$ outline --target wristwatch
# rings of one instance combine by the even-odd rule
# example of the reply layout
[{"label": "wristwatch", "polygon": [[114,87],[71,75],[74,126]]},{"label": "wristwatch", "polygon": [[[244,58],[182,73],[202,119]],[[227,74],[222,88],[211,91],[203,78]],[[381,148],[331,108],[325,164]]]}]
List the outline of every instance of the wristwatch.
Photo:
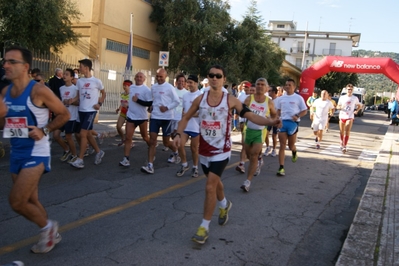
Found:
[{"label": "wristwatch", "polygon": [[103,103],[99,102],[98,103],[101,107]]},{"label": "wristwatch", "polygon": [[50,131],[47,127],[43,127],[42,130],[45,136],[47,136],[50,132]]}]

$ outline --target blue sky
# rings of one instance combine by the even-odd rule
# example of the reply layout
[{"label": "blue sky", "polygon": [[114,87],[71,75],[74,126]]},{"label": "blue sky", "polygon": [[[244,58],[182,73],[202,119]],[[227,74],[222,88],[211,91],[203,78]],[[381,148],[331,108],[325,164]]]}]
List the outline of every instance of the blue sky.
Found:
[{"label": "blue sky", "polygon": [[[399,53],[399,0],[304,0],[300,1],[292,0],[258,0],[256,5],[266,24],[271,20],[292,20],[297,23],[297,30],[306,30],[306,26],[308,21],[308,30],[315,31],[319,30],[323,31],[350,32],[361,33],[360,43],[358,49]],[[230,13],[231,17],[240,21],[246,12],[249,5],[250,1],[246,0],[229,0],[231,8]]]}]

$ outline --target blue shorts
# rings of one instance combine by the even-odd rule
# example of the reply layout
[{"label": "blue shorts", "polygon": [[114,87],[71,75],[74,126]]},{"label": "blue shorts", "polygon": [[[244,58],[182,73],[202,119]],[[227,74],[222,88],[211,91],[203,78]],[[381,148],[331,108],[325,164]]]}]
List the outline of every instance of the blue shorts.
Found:
[{"label": "blue shorts", "polygon": [[278,128],[274,126],[269,126],[268,125],[267,130],[269,133],[272,129],[272,134],[277,134],[278,132]]},{"label": "blue shorts", "polygon": [[200,133],[198,132],[199,133],[190,131],[185,131],[183,132],[189,136],[189,137],[194,138],[198,136],[199,136]]},{"label": "blue shorts", "polygon": [[126,117],[126,121],[129,123],[133,123],[135,127],[139,126],[145,122],[149,121],[147,120],[149,119],[141,120],[133,120],[128,117]]},{"label": "blue shorts", "polygon": [[79,111],[80,129],[88,130],[92,130],[93,128],[94,120],[97,113],[97,111],[91,112],[81,112]]},{"label": "blue shorts", "polygon": [[80,131],[80,123],[76,121],[69,121],[64,125],[63,129],[64,128],[66,134],[79,133]]},{"label": "blue shorts", "polygon": [[21,158],[16,158],[11,155],[10,160],[10,172],[14,174],[19,174],[19,173],[22,169],[35,167],[43,163],[45,168],[44,173],[50,172],[51,168],[51,157],[35,157]]},{"label": "blue shorts", "polygon": [[283,120],[282,122],[282,126],[279,130],[279,132],[283,133],[287,133],[288,136],[291,136],[297,133],[298,131],[299,123],[291,120]]},{"label": "blue shorts", "polygon": [[151,119],[150,120],[150,124],[149,129],[150,133],[159,133],[159,129],[162,128],[162,132],[164,137],[166,136],[170,136],[172,132],[171,121],[172,120],[170,120]]}]

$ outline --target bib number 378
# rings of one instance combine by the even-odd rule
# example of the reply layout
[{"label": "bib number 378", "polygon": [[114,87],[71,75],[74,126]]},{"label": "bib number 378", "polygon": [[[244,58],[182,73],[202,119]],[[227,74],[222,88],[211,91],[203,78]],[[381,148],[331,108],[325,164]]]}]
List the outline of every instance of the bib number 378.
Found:
[{"label": "bib number 378", "polygon": [[27,127],[27,118],[25,117],[14,117],[10,118],[6,118],[5,124],[3,132],[3,137],[6,138],[28,138],[29,136],[29,131]]}]

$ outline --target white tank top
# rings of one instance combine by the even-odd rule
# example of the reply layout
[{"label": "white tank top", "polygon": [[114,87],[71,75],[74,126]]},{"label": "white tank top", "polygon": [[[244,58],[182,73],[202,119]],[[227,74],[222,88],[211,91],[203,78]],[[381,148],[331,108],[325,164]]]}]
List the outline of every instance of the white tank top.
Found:
[{"label": "white tank top", "polygon": [[232,114],[231,116],[228,100],[228,93],[223,93],[222,99],[218,105],[214,106],[209,105],[208,100],[209,91],[206,91],[203,96],[199,107],[200,135],[199,154],[203,156],[209,157],[224,153],[229,153],[231,149],[231,142],[230,137]]},{"label": "white tank top", "polygon": [[[268,104],[268,97],[265,97],[265,101],[263,103],[259,103],[255,101],[254,95],[251,95],[251,101],[250,99],[249,109],[254,113],[260,116],[264,117],[268,117],[270,116],[270,112]],[[254,130],[262,130],[266,127],[263,125],[259,125],[247,120],[247,127]]]}]

